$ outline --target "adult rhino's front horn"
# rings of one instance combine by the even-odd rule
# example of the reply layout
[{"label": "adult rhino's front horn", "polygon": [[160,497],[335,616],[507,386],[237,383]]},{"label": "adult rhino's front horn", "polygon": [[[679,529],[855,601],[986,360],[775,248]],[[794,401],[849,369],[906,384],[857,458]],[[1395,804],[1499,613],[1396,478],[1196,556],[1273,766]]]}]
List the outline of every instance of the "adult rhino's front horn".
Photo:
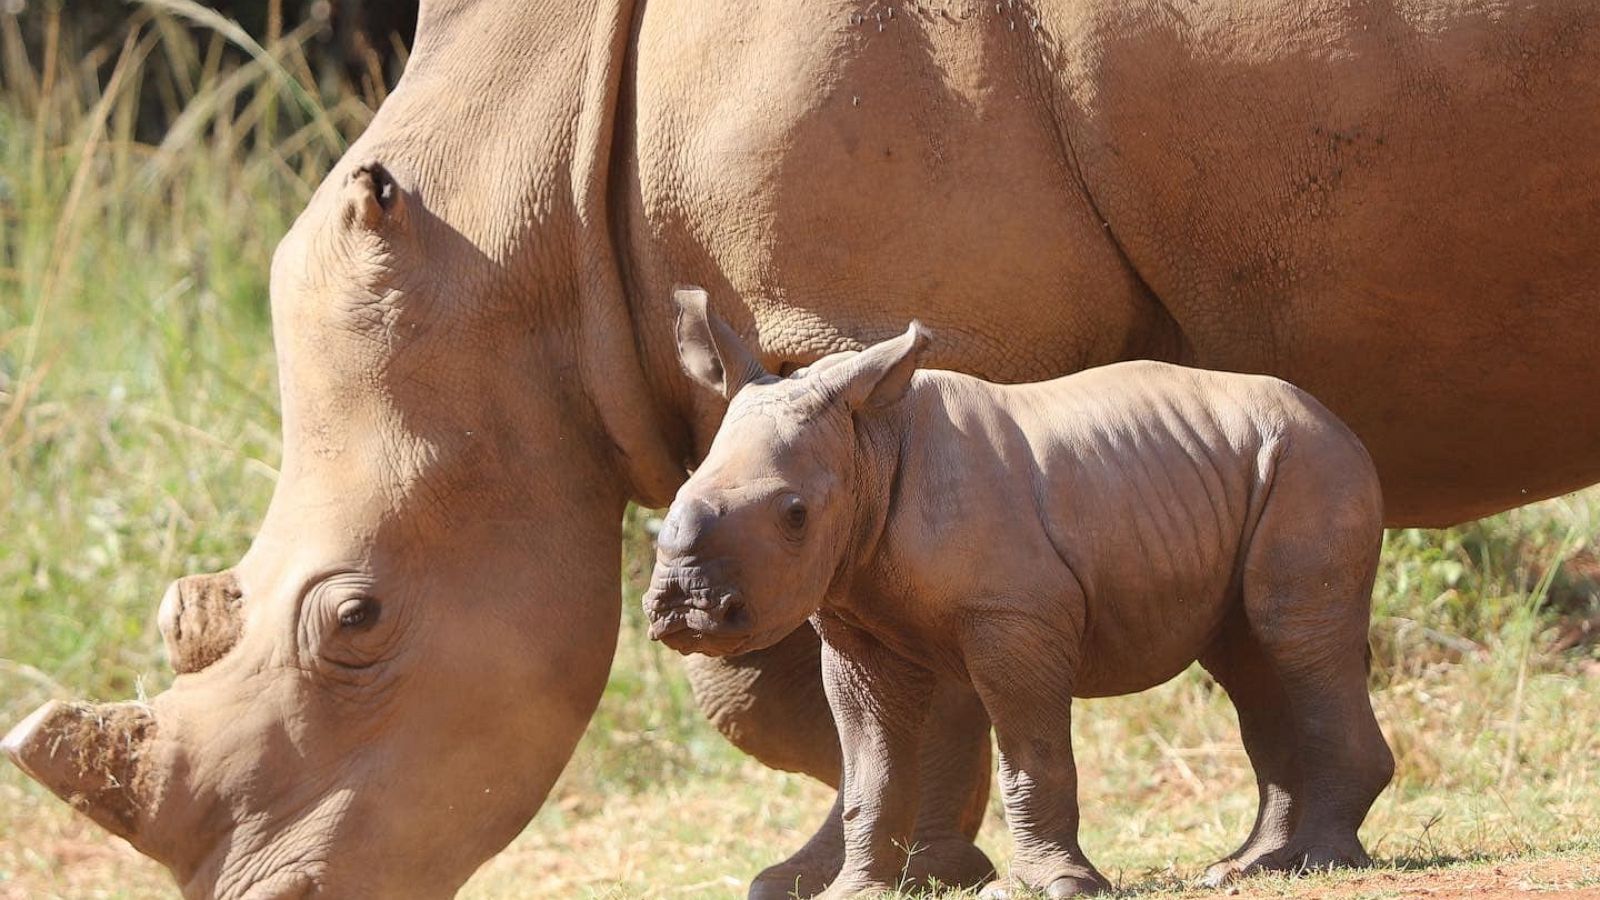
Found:
[{"label": "adult rhino's front horn", "polygon": [[143,703],[67,703],[51,700],[19,724],[0,743],[0,748],[24,772],[100,825],[138,846],[162,790],[164,769],[149,758],[157,723],[153,711]]}]

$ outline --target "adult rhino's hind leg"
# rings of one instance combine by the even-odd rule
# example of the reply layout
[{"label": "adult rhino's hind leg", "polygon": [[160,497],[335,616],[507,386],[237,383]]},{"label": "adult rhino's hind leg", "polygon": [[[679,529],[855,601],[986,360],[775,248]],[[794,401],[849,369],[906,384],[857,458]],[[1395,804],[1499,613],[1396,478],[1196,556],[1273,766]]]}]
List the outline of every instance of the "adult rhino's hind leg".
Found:
[{"label": "adult rhino's hind leg", "polygon": [[905,875],[909,885],[957,887],[977,887],[994,877],[994,864],[973,842],[986,813],[992,769],[989,717],[977,693],[967,684],[945,681],[936,686],[924,728],[920,756],[920,807]]},{"label": "adult rhino's hind leg", "polygon": [[[697,702],[714,726],[735,745],[772,768],[806,774],[838,788],[842,765],[838,737],[822,684],[820,639],[808,624],[769,649],[729,658],[687,656],[688,673]],[[988,878],[993,866],[972,842],[986,809],[991,770],[988,721],[974,695],[963,687],[940,685],[932,703],[921,750],[922,789],[912,857],[906,874],[913,880],[951,885],[974,885]],[[843,829],[837,802],[814,834],[795,854],[759,874],[750,887],[751,900],[775,900],[813,896],[834,879],[843,864]]]}]

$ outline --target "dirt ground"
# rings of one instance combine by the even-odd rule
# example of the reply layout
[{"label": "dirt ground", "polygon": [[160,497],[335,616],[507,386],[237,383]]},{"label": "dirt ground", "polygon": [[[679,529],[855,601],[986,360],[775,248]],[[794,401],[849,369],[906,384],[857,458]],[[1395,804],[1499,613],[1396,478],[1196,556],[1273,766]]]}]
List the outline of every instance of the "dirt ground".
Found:
[{"label": "dirt ground", "polygon": [[1382,869],[1339,876],[1334,879],[1311,879],[1300,885],[1290,879],[1267,878],[1255,879],[1221,892],[1184,891],[1182,896],[1196,898],[1223,897],[1259,898],[1278,897],[1311,897],[1345,900],[1424,897],[1445,900],[1533,895],[1566,900],[1600,900],[1600,852],[1571,852],[1527,858],[1469,863],[1415,870]]},{"label": "dirt ground", "polygon": [[[1186,900],[1296,898],[1339,900],[1380,900],[1384,898],[1429,898],[1435,900],[1479,900],[1483,898],[1535,896],[1544,900],[1600,900],[1600,851],[1573,851],[1540,855],[1458,863],[1414,869],[1392,868],[1294,879],[1271,877],[1250,879],[1220,892],[1189,889],[1175,881],[1149,880],[1123,885],[1119,897],[1180,897]],[[87,823],[70,821],[51,821],[38,836],[44,839],[30,850],[32,872],[0,870],[0,900],[89,900],[177,896],[176,891],[164,886],[161,870],[120,842],[107,841]],[[726,877],[673,886],[655,896],[720,898],[742,896],[742,884]],[[551,897],[558,896],[620,898],[634,895],[596,885],[582,886],[569,882],[555,893],[535,888],[525,896]]]},{"label": "dirt ground", "polygon": [[[744,896],[744,878],[799,837],[803,826],[826,809],[830,792],[812,782],[750,769],[748,803],[718,804],[691,786],[679,786],[646,796],[599,798],[568,793],[468,885],[463,900],[534,898],[621,900],[648,897],[738,898]],[[1387,856],[1378,846],[1379,869],[1289,878],[1262,875],[1217,892],[1189,887],[1198,872],[1189,859],[1168,868],[1105,871],[1123,897],[1263,900],[1286,897],[1349,900],[1422,897],[1439,898],[1534,897],[1565,900],[1600,900],[1600,844],[1578,837],[1579,849],[1501,852],[1472,860],[1453,860],[1449,846],[1429,855],[1418,847]],[[165,871],[124,844],[12,778],[0,778],[0,900],[154,900],[179,897]],[[1009,857],[1001,823],[991,822],[983,838],[998,863]],[[735,791],[722,784],[713,793],[724,798]]]}]

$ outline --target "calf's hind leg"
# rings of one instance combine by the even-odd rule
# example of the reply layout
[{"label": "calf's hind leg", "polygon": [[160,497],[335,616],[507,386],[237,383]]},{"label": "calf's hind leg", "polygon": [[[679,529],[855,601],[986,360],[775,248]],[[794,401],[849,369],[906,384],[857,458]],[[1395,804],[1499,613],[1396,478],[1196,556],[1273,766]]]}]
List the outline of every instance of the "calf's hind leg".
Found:
[{"label": "calf's hind leg", "polygon": [[1296,758],[1297,734],[1289,713],[1289,704],[1275,667],[1254,636],[1242,611],[1229,618],[1216,642],[1199,660],[1228,694],[1235,707],[1245,748],[1256,776],[1259,799],[1258,812],[1250,834],[1234,853],[1210,866],[1202,882],[1216,888],[1287,845],[1298,817],[1300,786]]},{"label": "calf's hind leg", "polygon": [[[1326,495],[1296,497],[1290,485],[1313,485],[1313,479],[1287,482],[1280,478],[1247,551],[1243,587],[1244,607],[1250,630],[1278,677],[1293,738],[1298,790],[1292,791],[1292,830],[1283,846],[1259,856],[1248,867],[1279,870],[1371,864],[1356,834],[1373,802],[1392,777],[1394,761],[1374,715],[1367,687],[1367,642],[1371,594],[1381,535],[1381,502],[1374,492],[1350,491],[1328,504]],[[1318,509],[1315,528],[1304,512]]]}]

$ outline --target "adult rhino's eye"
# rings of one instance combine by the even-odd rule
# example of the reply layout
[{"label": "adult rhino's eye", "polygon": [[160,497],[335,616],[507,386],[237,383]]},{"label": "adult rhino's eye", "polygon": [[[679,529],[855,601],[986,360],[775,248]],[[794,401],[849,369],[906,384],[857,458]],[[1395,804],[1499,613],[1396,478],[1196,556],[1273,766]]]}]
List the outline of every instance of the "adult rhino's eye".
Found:
[{"label": "adult rhino's eye", "polygon": [[786,528],[795,533],[802,531],[807,521],[808,511],[804,502],[799,496],[789,495],[781,503],[781,517]]},{"label": "adult rhino's eye", "polygon": [[337,611],[338,622],[342,628],[357,629],[369,626],[378,619],[379,607],[377,601],[369,597],[352,597],[341,602]]}]

